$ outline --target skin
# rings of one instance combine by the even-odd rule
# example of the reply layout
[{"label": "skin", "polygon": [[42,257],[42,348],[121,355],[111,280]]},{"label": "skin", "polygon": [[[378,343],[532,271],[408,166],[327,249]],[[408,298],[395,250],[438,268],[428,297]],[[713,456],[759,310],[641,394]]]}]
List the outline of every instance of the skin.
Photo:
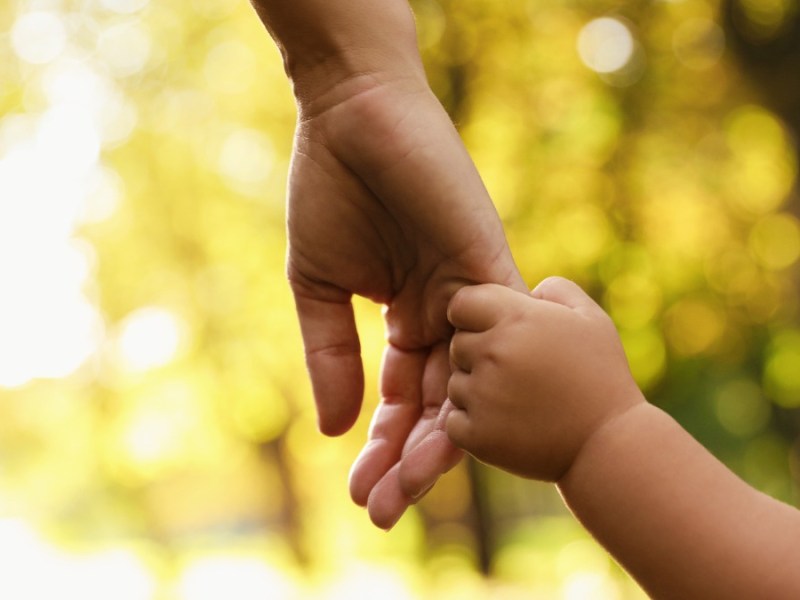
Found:
[{"label": "skin", "polygon": [[500,221],[482,182],[453,125],[428,86],[417,48],[413,17],[405,0],[353,0],[344,3],[325,0],[255,0],[253,5],[281,51],[297,102],[298,118],[289,182],[287,274],[294,296],[322,433],[335,436],[348,431],[359,415],[364,390],[363,371],[351,300],[355,293],[385,306],[387,344],[380,379],[380,403],[373,418],[367,443],[351,471],[350,490],[355,503],[367,506],[373,523],[387,529],[462,456],[444,434],[446,388],[449,372],[447,344],[452,333],[445,310],[453,294],[463,285],[490,282],[525,289],[509,251]]},{"label": "skin", "polygon": [[717,460],[664,412],[647,403],[632,378],[618,335],[608,315],[573,282],[550,277],[528,295],[492,284],[461,289],[450,302],[449,319],[456,328],[450,354],[454,372],[447,387],[454,408],[447,418],[445,430],[455,444],[481,460],[521,476],[554,482],[571,511],[653,598],[690,600],[767,598],[779,600],[800,598],[800,572],[797,568],[800,512],[751,488]]}]

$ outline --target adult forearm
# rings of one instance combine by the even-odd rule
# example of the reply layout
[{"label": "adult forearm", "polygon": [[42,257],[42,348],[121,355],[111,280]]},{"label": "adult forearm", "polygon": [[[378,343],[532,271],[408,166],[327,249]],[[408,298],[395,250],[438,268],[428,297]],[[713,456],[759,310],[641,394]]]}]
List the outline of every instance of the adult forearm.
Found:
[{"label": "adult forearm", "polygon": [[316,98],[347,79],[361,75],[392,79],[413,77],[425,79],[417,47],[414,18],[406,0],[252,0],[255,9],[281,51],[287,72],[293,83],[299,101]]},{"label": "adult forearm", "polygon": [[800,512],[754,490],[728,470],[667,415],[651,405],[643,404],[604,427],[591,439],[566,477],[558,484],[563,497],[576,516],[654,598],[708,599],[713,598],[800,598],[800,573],[796,569],[797,542],[800,538]]}]

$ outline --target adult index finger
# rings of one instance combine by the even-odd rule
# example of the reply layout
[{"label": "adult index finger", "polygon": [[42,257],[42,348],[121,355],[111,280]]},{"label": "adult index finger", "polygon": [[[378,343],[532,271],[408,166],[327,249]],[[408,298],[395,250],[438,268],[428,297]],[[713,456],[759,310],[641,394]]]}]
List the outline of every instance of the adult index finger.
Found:
[{"label": "adult index finger", "polygon": [[340,302],[316,298],[295,292],[295,303],[305,349],[306,364],[310,377],[318,414],[318,425],[321,432],[331,436],[339,435],[349,430],[357,418],[360,411],[364,389],[364,377],[360,351],[360,345],[352,305],[349,299]]}]

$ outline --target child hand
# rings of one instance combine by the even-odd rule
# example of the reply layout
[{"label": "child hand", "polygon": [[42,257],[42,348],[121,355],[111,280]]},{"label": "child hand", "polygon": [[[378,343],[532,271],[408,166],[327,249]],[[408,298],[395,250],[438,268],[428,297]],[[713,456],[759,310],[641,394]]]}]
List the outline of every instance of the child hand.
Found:
[{"label": "child hand", "polygon": [[522,476],[556,482],[566,474],[588,439],[607,422],[633,406],[645,401],[631,375],[621,342],[611,319],[578,285],[565,279],[554,277],[543,281],[528,295],[494,284],[465,287],[458,291],[449,304],[448,318],[457,330],[451,342],[450,354],[453,371],[448,387],[449,398],[456,408],[449,414],[446,430],[452,442],[483,461]]}]

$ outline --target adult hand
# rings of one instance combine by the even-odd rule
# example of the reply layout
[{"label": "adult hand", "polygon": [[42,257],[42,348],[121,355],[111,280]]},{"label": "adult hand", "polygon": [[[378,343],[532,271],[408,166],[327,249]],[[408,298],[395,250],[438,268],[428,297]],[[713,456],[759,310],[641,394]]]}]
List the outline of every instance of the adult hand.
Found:
[{"label": "adult hand", "polygon": [[356,503],[368,505],[374,523],[390,528],[413,499],[433,484],[438,475],[453,465],[459,456],[445,436],[440,410],[445,400],[449,368],[446,343],[452,332],[446,318],[446,306],[458,287],[477,282],[496,282],[525,289],[508,250],[500,222],[476,171],[445,112],[427,88],[410,81],[380,83],[362,79],[353,94],[299,123],[289,189],[289,241],[288,272],[297,305],[322,431],[334,435],[347,430],[358,416],[363,390],[363,378],[358,339],[350,299],[354,293],[386,305],[387,346],[381,376],[381,402],[374,419],[369,441],[352,472],[351,492]]},{"label": "adult hand", "polygon": [[[427,85],[415,44],[376,38],[373,27],[371,36],[394,50],[368,53],[364,63],[338,53],[334,62],[317,61],[298,71],[289,66],[298,99],[299,117],[289,183],[287,268],[299,318],[322,432],[333,436],[347,431],[358,417],[363,394],[363,371],[351,300],[354,293],[386,306],[387,344],[381,375],[381,402],[374,417],[368,443],[351,472],[351,495],[358,504],[368,505],[371,518],[379,527],[390,528],[408,507],[460,458],[460,452],[450,444],[444,432],[446,390],[449,373],[447,343],[452,332],[445,310],[454,291],[466,284],[493,282],[525,289],[509,251],[497,213],[453,125]],[[260,15],[269,14],[269,0],[260,0]],[[267,20],[273,35],[284,23]],[[310,2],[317,7],[341,4]],[[401,32],[408,22],[397,24]]]}]

